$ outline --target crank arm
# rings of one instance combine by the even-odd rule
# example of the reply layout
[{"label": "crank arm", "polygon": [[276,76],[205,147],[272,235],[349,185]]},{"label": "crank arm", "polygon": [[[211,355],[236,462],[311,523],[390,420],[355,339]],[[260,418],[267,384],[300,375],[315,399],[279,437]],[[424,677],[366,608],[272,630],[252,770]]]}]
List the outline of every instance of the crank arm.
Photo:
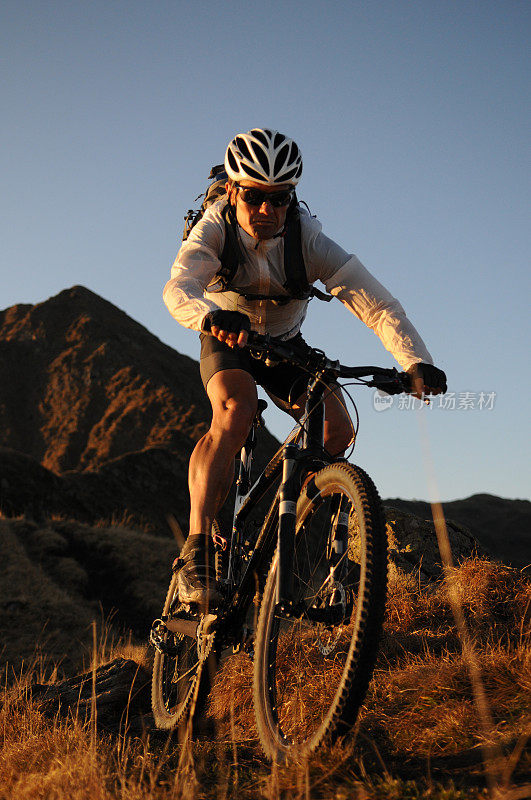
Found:
[{"label": "crank arm", "polygon": [[218,618],[217,615],[209,614],[198,622],[194,620],[183,619],[178,617],[167,618],[162,620],[165,626],[170,632],[196,639],[199,634],[204,635],[210,634],[214,625]]}]

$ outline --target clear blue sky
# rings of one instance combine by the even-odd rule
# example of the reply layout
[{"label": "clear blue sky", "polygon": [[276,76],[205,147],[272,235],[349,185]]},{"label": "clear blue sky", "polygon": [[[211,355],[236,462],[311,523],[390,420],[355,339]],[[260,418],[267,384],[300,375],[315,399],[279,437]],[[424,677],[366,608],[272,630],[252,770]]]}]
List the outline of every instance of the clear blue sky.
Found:
[{"label": "clear blue sky", "polygon": [[[370,391],[356,391],[362,424],[355,459],[371,473],[383,496],[427,498],[430,494],[422,452],[428,436],[439,493],[445,501],[483,491],[509,497],[529,497],[529,148],[529,50],[531,10],[530,2],[375,0],[371,2],[231,2],[70,2],[5,0],[0,9],[1,69],[0,306],[39,302],[74,284],[83,284],[120,307],[182,353],[198,357],[197,335],[176,325],[162,304],[161,293],[180,242],[183,214],[203,188],[210,166],[222,160],[227,141],[237,132],[255,126],[272,126],[297,139],[304,156],[304,173],[298,192],[322,221],[325,232],[357,256],[400,299],[456,393],[456,408],[413,411],[396,407],[376,413]],[[395,364],[376,337],[334,300],[333,307],[314,301],[304,329],[308,340],[346,363]],[[289,427],[278,412],[270,414],[270,427],[280,437]],[[496,393],[494,408],[479,408],[480,393]],[[466,391],[474,408],[458,408]]]}]

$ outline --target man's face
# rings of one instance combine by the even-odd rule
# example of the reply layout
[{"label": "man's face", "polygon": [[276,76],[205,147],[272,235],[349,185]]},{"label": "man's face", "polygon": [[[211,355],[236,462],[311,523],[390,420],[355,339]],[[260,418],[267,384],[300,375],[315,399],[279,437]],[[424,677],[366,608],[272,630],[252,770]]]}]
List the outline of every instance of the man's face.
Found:
[{"label": "man's face", "polygon": [[[240,226],[249,234],[259,240],[269,239],[275,236],[284,226],[289,203],[282,206],[274,206],[266,199],[258,206],[249,204],[244,201],[242,195],[242,190],[227,183],[227,191],[231,204],[235,206],[237,220]],[[276,194],[283,191],[288,191],[292,188],[288,183],[272,187],[268,187],[250,180],[241,180],[238,185],[243,188],[256,189],[265,194]]]}]

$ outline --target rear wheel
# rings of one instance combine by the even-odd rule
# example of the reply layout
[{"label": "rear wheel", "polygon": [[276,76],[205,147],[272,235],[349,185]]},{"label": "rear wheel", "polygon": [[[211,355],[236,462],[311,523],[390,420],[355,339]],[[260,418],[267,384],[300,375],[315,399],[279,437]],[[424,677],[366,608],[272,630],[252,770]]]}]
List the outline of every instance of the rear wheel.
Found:
[{"label": "rear wheel", "polygon": [[[216,645],[213,633],[202,636],[200,627],[198,636],[190,636],[168,630],[164,622],[176,618],[201,626],[205,619],[204,615],[190,607],[179,603],[176,572],[172,577],[164,605],[161,620],[154,622],[151,639],[156,647],[153,666],[152,681],[152,710],[156,726],[160,729],[171,729],[197,714],[203,709],[217,665]],[[216,523],[212,530],[219,534],[219,528]]]},{"label": "rear wheel", "polygon": [[372,675],[385,610],[387,563],[385,523],[381,503],[372,481],[361,469],[343,462],[322,468],[306,486],[297,502],[296,541],[293,565],[295,611],[288,615],[278,608],[276,601],[278,554],[273,560],[265,587],[256,634],[254,669],[254,704],[260,739],[266,756],[272,760],[285,758],[292,751],[312,752],[326,739],[330,740],[348,731],[355,721]]}]

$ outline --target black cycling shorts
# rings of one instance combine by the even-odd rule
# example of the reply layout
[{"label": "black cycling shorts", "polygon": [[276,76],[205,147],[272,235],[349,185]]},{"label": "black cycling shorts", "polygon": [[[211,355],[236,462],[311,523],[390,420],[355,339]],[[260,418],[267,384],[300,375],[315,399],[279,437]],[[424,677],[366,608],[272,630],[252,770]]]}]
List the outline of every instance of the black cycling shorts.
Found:
[{"label": "black cycling shorts", "polygon": [[[264,361],[253,358],[249,350],[240,348],[231,348],[213,336],[201,333],[200,337],[201,343],[200,370],[205,389],[211,377],[217,372],[228,369],[240,369],[249,373],[259,385],[263,387],[269,394],[291,405],[305,392],[307,383],[308,374],[303,368],[283,363],[271,366],[267,366]],[[309,349],[301,334],[297,335],[289,340],[289,344],[303,351]]]}]

